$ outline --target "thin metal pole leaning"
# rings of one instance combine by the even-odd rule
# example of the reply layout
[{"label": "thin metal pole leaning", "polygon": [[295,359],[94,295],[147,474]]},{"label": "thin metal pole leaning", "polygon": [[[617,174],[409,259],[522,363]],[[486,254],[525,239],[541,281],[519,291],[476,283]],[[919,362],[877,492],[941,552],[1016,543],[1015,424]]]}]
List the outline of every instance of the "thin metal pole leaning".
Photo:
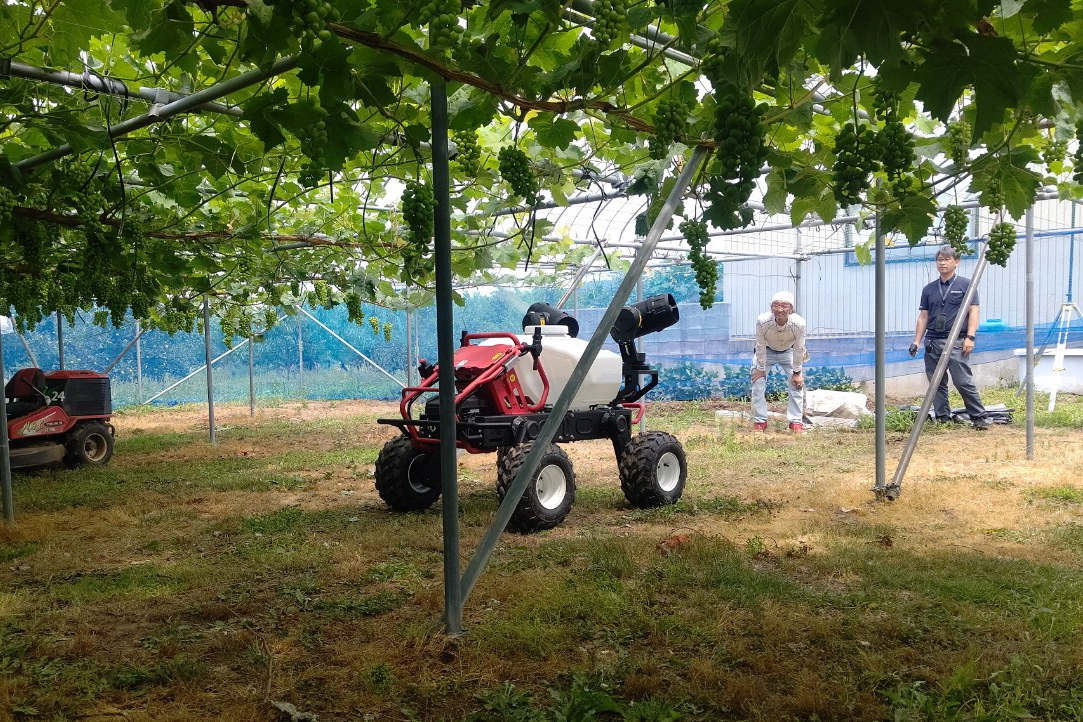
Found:
[{"label": "thin metal pole leaning", "polygon": [[[163,104],[185,97],[187,95],[160,88],[141,87],[136,91],[129,89],[125,83],[114,78],[63,71],[48,70],[11,60],[5,74],[3,62],[0,60],[0,77],[6,74],[11,76],[52,83],[91,91],[98,94],[105,94],[131,98],[140,98],[149,102]],[[198,109],[203,112],[215,112],[239,117],[243,115],[243,109],[209,101]]]},{"label": "thin metal pole leaning", "polygon": [[1025,225],[1025,303],[1026,335],[1026,360],[1025,375],[1026,397],[1026,458],[1031,461],[1034,457],[1034,340],[1034,293],[1033,260],[1034,227],[1033,206],[1026,210]]},{"label": "thin metal pole leaning", "polygon": [[[168,103],[159,107],[152,107],[148,113],[121,122],[108,128],[110,137],[115,138],[162,121],[177,114],[197,109],[206,103],[247,87],[297,67],[300,61],[300,55],[292,55],[275,61],[269,68],[252,70],[220,83]],[[28,170],[57,159],[73,152],[73,147],[68,143],[19,162],[13,165],[20,170]]]},{"label": "thin metal pole leaning", "polygon": [[466,600],[476,583],[526,488],[528,481],[533,475],[547,446],[554,437],[556,432],[604,342],[621,308],[625,303],[655,249],[662,232],[681,202],[682,196],[707,154],[707,149],[697,146],[682,171],[631,265],[596,328],[582,355],[550,413],[515,479],[512,483],[468,566],[462,581],[462,600]]},{"label": "thin metal pole leaning", "polygon": [[213,378],[211,352],[210,329],[209,299],[207,294],[204,294],[203,305],[205,359],[208,411],[209,433],[209,443],[216,444],[216,435],[214,409],[213,386]]},{"label": "thin metal pole leaning", "polygon": [[[6,411],[6,393],[0,393],[0,484],[2,484],[2,496],[5,520],[9,523],[14,522],[14,512],[10,462],[10,450],[8,440],[8,429]],[[3,359],[3,347],[2,332],[0,332],[0,385],[4,384],[5,378]]]},{"label": "thin metal pole leaning", "polygon": [[442,489],[443,560],[446,632],[450,635],[461,635],[464,594],[460,585],[460,549],[458,507],[457,464],[454,369],[454,350],[453,329],[450,208],[450,173],[448,163],[448,129],[446,81],[440,76],[430,82],[430,99],[432,134],[432,159],[435,208],[434,244],[438,343],[440,438],[439,452]]},{"label": "thin metal pole leaning", "polygon": [[883,236],[880,231],[880,218],[877,213],[874,223],[875,245],[875,372],[874,404],[875,414],[875,485],[874,489],[877,499],[882,499],[885,493],[886,475],[886,396],[885,384],[886,368],[885,345],[886,323],[886,271],[885,246]]},{"label": "thin metal pole leaning", "polygon": [[141,342],[141,337],[143,333],[140,322],[137,318],[136,323],[136,336],[135,340],[136,348],[136,368],[137,390],[137,398],[140,405],[143,400],[142,365]]},{"label": "thin metal pole leaning", "polygon": [[[205,365],[202,365],[181,379],[175,382],[146,400],[143,404],[149,404],[160,397],[181,384],[204,371]],[[227,350],[213,359],[211,359],[211,364],[215,363],[243,347],[247,342],[247,338],[245,341]]]},{"label": "thin metal pole leaning", "polygon": [[63,318],[59,310],[55,312],[56,324],[56,330],[58,353],[58,365],[60,370],[65,369],[64,360],[63,322]]},{"label": "thin metal pole leaning", "polygon": [[16,332],[16,334],[28,356],[30,362],[33,367],[40,367],[36,357],[24,336],[20,333]]},{"label": "thin metal pole leaning", "polygon": [[[104,369],[103,373],[108,374],[139,340],[145,329],[140,330],[140,321],[136,320],[136,335],[124,348]],[[141,360],[139,351],[137,348],[137,369],[139,368]]]},{"label": "thin metal pole leaning", "polygon": [[295,307],[302,313],[335,338],[348,348],[370,364],[401,387],[405,387],[404,383],[352,345],[330,328],[324,324],[312,314],[299,305]]},{"label": "thin metal pole leaning", "polygon": [[958,336],[963,324],[968,319],[971,302],[987,265],[986,258],[987,241],[982,243],[974,275],[962,300],[959,311],[952,325],[944,345],[944,349],[929,382],[929,386],[892,481],[885,489],[886,498],[892,500],[898,497],[901,492],[901,483],[905,474],[939,385],[946,371],[954,343]]}]

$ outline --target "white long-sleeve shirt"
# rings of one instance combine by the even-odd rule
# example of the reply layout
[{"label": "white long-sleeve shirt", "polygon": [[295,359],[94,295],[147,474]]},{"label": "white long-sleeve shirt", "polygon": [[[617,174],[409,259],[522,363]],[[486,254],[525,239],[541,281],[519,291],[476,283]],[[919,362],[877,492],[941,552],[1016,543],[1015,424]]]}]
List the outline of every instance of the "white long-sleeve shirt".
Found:
[{"label": "white long-sleeve shirt", "polygon": [[806,322],[798,313],[790,313],[786,324],[781,326],[777,324],[771,312],[765,312],[757,317],[756,326],[755,367],[760,370],[766,370],[766,347],[780,353],[793,348],[793,372],[800,372],[804,361],[808,358],[805,342],[806,332]]}]

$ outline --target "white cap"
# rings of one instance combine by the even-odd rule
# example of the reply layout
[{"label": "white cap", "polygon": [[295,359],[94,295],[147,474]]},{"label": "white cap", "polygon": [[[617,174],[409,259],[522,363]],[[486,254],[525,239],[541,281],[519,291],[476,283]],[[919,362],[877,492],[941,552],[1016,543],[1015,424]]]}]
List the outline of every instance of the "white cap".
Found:
[{"label": "white cap", "polygon": [[771,304],[778,302],[788,303],[791,307],[795,307],[795,303],[793,294],[787,291],[780,291],[775,293],[771,300]]}]

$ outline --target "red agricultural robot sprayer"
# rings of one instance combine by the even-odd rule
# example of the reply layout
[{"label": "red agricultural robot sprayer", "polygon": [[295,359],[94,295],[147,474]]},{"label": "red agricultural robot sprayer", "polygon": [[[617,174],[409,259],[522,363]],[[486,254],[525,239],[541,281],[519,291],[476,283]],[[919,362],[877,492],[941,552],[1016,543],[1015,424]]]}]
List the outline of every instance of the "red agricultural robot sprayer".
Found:
[{"label": "red agricultural robot sprayer", "polygon": [[[569,514],[575,497],[575,476],[569,456],[555,443],[608,438],[613,444],[622,489],[627,500],[636,507],[646,508],[675,503],[683,493],[687,472],[685,453],[678,439],[667,433],[655,430],[633,436],[632,429],[645,412],[640,399],[658,383],[658,373],[635,347],[635,338],[667,328],[678,321],[679,310],[671,294],[662,294],[622,308],[610,333],[621,354],[601,349],[507,525],[509,530],[526,533],[555,527]],[[465,333],[454,355],[456,446],[470,453],[497,452],[497,493],[503,499],[552,409],[550,400],[558,398],[588,343],[578,338],[578,321],[548,303],[534,303],[523,318],[523,335],[507,332]],[[395,511],[426,509],[440,497],[438,368],[421,359],[419,366],[421,385],[403,389],[400,405],[401,418],[377,420],[397,427],[404,433],[384,445],[375,464],[375,484],[380,497]],[[415,419],[414,408],[427,393],[421,412]]]}]

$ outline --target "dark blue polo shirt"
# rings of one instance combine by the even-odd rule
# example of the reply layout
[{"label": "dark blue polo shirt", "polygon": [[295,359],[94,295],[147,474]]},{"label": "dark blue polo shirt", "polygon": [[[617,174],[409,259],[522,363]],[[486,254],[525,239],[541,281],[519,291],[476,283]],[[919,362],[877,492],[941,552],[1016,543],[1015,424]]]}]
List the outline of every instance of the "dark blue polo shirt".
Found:
[{"label": "dark blue polo shirt", "polygon": [[[956,274],[946,283],[937,278],[923,288],[919,308],[928,312],[927,338],[947,338],[950,328],[958,313],[964,296],[970,284],[970,279]],[[979,305],[978,295],[976,291],[970,305]],[[937,321],[941,316],[943,320]]]}]

